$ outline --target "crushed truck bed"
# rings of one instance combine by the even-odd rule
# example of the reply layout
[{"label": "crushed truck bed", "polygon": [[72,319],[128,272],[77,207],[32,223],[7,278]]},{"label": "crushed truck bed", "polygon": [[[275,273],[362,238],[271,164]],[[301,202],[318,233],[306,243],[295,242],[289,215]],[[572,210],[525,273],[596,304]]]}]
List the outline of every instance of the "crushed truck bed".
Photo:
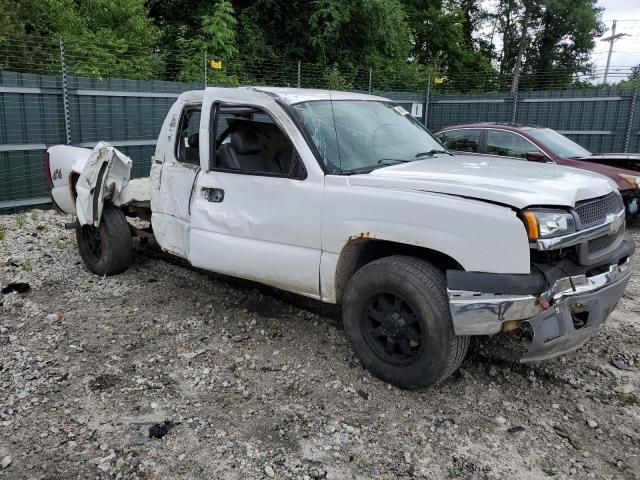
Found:
[{"label": "crushed truck bed", "polygon": [[143,177],[130,180],[128,182],[122,190],[118,198],[114,203],[117,205],[128,205],[130,204],[141,207],[150,207],[149,177]]}]

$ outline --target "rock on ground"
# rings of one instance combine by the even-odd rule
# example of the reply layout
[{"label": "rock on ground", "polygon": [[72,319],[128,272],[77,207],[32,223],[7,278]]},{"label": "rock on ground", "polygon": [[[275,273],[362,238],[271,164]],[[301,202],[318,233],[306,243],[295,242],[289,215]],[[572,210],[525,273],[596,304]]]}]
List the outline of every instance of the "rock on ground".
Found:
[{"label": "rock on ground", "polygon": [[[32,284],[30,293],[0,295],[0,457],[3,461],[0,478],[79,478],[372,479],[420,478],[425,479],[640,479],[640,409],[636,393],[617,394],[618,385],[639,385],[638,372],[616,369],[611,363],[615,358],[636,366],[640,361],[640,275],[635,273],[613,316],[583,348],[566,357],[527,366],[512,364],[494,354],[484,341],[475,341],[459,372],[441,385],[422,392],[401,391],[374,378],[357,362],[341,328],[336,309],[244,282],[198,272],[148,246],[136,244],[136,262],[125,274],[102,278],[89,273],[80,261],[73,233],[62,226],[73,219],[49,211],[27,212],[21,229],[13,215],[0,216],[0,229],[7,231],[0,243],[0,285],[23,280]],[[163,438],[148,440],[150,426],[167,420],[177,423]],[[57,321],[47,321],[47,315],[64,312]]]}]

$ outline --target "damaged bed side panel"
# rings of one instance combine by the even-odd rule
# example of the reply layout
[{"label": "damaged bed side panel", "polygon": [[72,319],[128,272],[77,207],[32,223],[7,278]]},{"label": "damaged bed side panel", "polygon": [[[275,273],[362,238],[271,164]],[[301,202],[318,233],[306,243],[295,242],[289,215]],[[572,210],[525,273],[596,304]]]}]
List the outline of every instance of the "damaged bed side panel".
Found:
[{"label": "damaged bed side panel", "polygon": [[78,180],[76,187],[77,196],[76,201],[76,206],[78,221],[81,225],[88,225],[99,226],[105,200],[115,201],[129,180],[132,160],[121,152],[104,142],[99,142],[91,153]]}]

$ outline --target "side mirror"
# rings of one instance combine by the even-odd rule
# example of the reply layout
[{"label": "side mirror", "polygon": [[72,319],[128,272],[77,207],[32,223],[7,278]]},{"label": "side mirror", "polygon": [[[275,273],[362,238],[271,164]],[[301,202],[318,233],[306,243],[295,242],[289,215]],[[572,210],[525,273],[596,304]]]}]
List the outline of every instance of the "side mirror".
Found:
[{"label": "side mirror", "polygon": [[526,160],[530,161],[541,162],[546,162],[549,160],[548,157],[541,152],[537,151],[530,151],[532,152],[527,152],[525,155]]}]

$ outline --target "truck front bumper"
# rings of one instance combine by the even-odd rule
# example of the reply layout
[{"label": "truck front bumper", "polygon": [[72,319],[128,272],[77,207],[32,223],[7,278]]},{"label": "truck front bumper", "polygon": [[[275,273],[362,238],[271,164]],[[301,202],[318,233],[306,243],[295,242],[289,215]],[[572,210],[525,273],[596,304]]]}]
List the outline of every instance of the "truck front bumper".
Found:
[{"label": "truck front bumper", "polygon": [[[532,336],[528,351],[520,358],[521,362],[543,360],[569,352],[581,346],[600,324],[604,322],[617,305],[625,290],[631,274],[630,264],[631,256],[627,257],[600,269],[601,273],[593,275],[582,274],[558,278],[551,287],[539,294],[485,293],[481,291],[461,290],[448,290],[450,308],[454,329],[457,335],[490,335],[503,331],[503,323],[511,321],[523,321],[529,324]],[[504,275],[506,283],[513,276]]]}]

